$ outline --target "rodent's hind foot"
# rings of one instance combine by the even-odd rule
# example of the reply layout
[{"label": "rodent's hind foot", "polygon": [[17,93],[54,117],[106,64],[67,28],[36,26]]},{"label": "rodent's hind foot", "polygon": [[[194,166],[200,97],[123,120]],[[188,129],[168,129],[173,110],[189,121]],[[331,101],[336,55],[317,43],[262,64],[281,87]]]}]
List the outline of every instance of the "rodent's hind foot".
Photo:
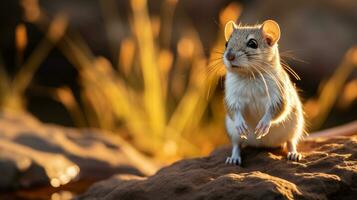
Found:
[{"label": "rodent's hind foot", "polygon": [[287,157],[288,160],[295,161],[297,162],[301,160],[302,158],[302,154],[301,154],[297,152],[288,152]]},{"label": "rodent's hind foot", "polygon": [[227,157],[226,161],[225,162],[226,164],[241,165],[241,157],[239,156],[235,157]]}]

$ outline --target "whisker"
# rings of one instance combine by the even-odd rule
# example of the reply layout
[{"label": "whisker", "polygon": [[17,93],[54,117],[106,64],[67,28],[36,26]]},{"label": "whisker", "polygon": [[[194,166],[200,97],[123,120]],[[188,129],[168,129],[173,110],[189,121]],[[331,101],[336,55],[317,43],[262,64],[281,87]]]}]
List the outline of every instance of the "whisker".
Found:
[{"label": "whisker", "polygon": [[223,57],[219,57],[217,58],[213,58],[208,61],[214,61],[218,60],[223,59]]},{"label": "whisker", "polygon": [[251,70],[249,70],[253,77],[253,80],[257,80],[256,79],[254,72]]},{"label": "whisker", "polygon": [[290,53],[295,51],[289,50],[285,50],[287,51],[281,51],[280,53],[280,57],[287,58],[291,59],[292,60],[304,63],[308,63],[306,61],[296,57]]},{"label": "whisker", "polygon": [[218,60],[214,62],[214,64],[208,66],[208,67],[207,71],[206,71],[208,75],[210,75],[214,73],[214,74],[218,74],[217,73],[219,70],[221,66],[222,65],[223,65],[222,61],[221,63],[220,60]]},{"label": "whisker", "polygon": [[225,53],[223,52],[216,52],[212,51],[211,53],[223,55]]},{"label": "whisker", "polygon": [[284,88],[281,84],[281,83],[277,77],[273,74],[267,70],[262,67],[261,67],[258,65],[255,66],[265,72],[268,76],[272,78],[273,82],[275,83],[279,90],[282,95],[283,93],[283,88]]},{"label": "whisker", "polygon": [[286,69],[291,75],[293,75],[296,80],[301,80],[301,79],[297,73],[284,61],[282,61],[281,64],[285,70]]},{"label": "whisker", "polygon": [[270,53],[267,52],[263,52],[259,53],[245,53],[250,56],[261,55],[265,55]]},{"label": "whisker", "polygon": [[284,88],[283,86],[277,77],[271,73],[270,73],[267,71],[263,69],[263,72],[264,70],[266,74],[273,79],[274,84],[275,83],[279,90],[281,94],[283,94]]},{"label": "whisker", "polygon": [[226,51],[223,49],[213,49],[213,51],[222,52]]},{"label": "whisker", "polygon": [[210,63],[209,62],[208,67],[212,66],[213,65],[222,61],[222,58],[218,58],[216,59],[212,59]]},{"label": "whisker", "polygon": [[210,72],[217,72],[219,67],[222,65],[219,63],[218,63],[214,66],[210,67],[207,71]]},{"label": "whisker", "polygon": [[268,97],[270,104],[272,104],[271,98],[270,95],[268,86],[265,79],[263,75],[259,70],[254,67],[253,68],[253,69],[257,69],[256,70],[262,79],[262,80],[264,84],[266,93]]},{"label": "whisker", "polygon": [[211,52],[215,53],[224,54],[224,51],[222,51],[212,50]]},{"label": "whisker", "polygon": [[[286,64],[288,63],[282,62],[281,61],[281,66],[289,73],[297,80],[301,80],[301,79],[297,73],[291,68]],[[270,65],[270,63],[263,61],[258,60],[264,64]]]}]

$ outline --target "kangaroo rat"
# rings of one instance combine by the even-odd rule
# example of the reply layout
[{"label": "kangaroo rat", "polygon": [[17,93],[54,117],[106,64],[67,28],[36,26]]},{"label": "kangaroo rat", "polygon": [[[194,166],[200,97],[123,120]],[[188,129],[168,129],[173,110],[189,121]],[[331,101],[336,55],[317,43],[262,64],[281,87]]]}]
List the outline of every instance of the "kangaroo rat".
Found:
[{"label": "kangaroo rat", "polygon": [[248,26],[237,25],[232,21],[228,22],[225,27],[226,48],[222,58],[227,70],[225,82],[225,103],[227,110],[226,121],[226,128],[231,140],[233,147],[231,157],[226,158],[226,163],[233,164],[241,164],[241,159],[240,150],[242,146],[269,147],[280,147],[286,144],[288,149],[287,160],[299,161],[301,158],[301,154],[297,152],[296,146],[304,131],[304,117],[301,103],[295,87],[283,67],[280,61],[280,57],[277,43],[280,37],[280,29],[278,24],[272,20],[267,20],[262,25]]}]

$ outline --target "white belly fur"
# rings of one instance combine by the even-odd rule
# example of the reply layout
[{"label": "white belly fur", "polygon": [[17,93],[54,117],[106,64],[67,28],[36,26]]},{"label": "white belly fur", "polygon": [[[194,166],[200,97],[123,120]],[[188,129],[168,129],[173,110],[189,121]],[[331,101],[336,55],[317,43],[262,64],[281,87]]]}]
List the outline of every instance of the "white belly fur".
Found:
[{"label": "white belly fur", "polygon": [[[297,140],[301,137],[303,130],[303,115],[300,101],[296,92],[292,87],[292,94],[289,94],[292,101],[290,106],[292,107],[291,112],[287,114],[284,120],[271,126],[269,133],[260,139],[256,139],[254,131],[260,119],[261,119],[265,112],[268,100],[264,89],[255,83],[251,84],[233,81],[227,77],[226,81],[232,81],[226,85],[226,99],[232,103],[230,106],[244,108],[242,112],[244,118],[249,128],[246,140],[240,137],[231,118],[227,114],[226,119],[226,128],[228,133],[231,137],[231,139],[237,139],[244,145],[259,147],[278,147],[284,145],[285,142]],[[271,98],[274,101],[274,88],[270,88]]]}]

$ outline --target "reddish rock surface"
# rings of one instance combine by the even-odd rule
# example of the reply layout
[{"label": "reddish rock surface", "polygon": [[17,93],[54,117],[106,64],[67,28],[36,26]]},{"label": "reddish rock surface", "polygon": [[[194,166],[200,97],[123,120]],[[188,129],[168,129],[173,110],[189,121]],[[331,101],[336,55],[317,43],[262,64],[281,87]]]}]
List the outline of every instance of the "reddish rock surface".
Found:
[{"label": "reddish rock surface", "polygon": [[183,160],[162,169],[152,176],[148,177],[141,177],[133,175],[118,175],[104,181],[95,184],[83,195],[78,199],[103,199],[110,200],[119,199],[123,200],[142,199],[146,200],[169,199],[221,199],[225,200],[240,199],[355,199],[357,194],[357,136],[349,137],[336,137],[328,139],[317,138],[306,141],[300,145],[304,157],[301,162],[288,162],[281,150],[257,149],[248,148],[243,150],[243,166],[225,165],[224,160],[229,154],[229,148],[220,148],[207,157]]}]

